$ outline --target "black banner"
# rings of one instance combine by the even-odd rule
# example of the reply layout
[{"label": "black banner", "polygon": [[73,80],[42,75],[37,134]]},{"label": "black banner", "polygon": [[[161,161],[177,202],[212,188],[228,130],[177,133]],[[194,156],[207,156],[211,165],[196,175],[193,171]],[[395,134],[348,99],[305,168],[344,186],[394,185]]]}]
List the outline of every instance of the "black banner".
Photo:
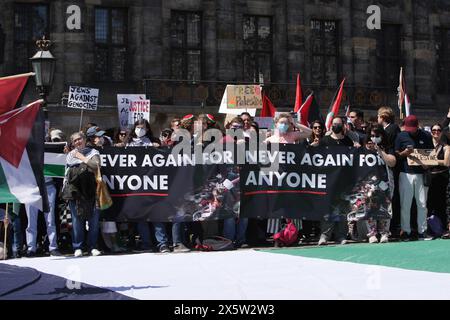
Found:
[{"label": "black banner", "polygon": [[245,157],[246,163],[237,165],[234,157],[216,156],[215,159],[234,159],[230,162],[198,161],[198,159],[212,159],[211,154],[204,154],[196,159],[191,155],[174,155],[170,151],[151,148],[104,148],[101,153],[103,179],[109,187],[115,204],[105,212],[107,217],[119,221],[156,221],[160,222],[173,221],[198,221],[224,219],[236,216],[254,218],[303,218],[314,220],[330,219],[337,215],[346,215],[348,219],[389,218],[388,209],[390,204],[388,176],[385,164],[377,155],[366,150],[344,147],[309,148],[299,145],[280,145],[278,150],[259,150],[254,152],[246,151]]}]

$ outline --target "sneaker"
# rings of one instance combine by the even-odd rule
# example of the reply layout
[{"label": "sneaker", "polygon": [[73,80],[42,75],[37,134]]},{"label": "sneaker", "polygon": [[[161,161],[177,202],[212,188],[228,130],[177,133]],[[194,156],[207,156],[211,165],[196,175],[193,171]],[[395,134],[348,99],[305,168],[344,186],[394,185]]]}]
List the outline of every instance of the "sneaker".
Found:
[{"label": "sneaker", "polygon": [[369,243],[371,244],[378,243],[378,238],[375,236],[371,236],[369,239]]},{"label": "sneaker", "polygon": [[178,244],[174,246],[173,251],[175,253],[186,253],[192,251],[183,244]]},{"label": "sneaker", "polygon": [[388,243],[389,241],[389,237],[386,235],[382,235],[381,240],[380,238],[380,243]]},{"label": "sneaker", "polygon": [[412,232],[410,235],[410,241],[418,241],[419,239],[419,234],[415,232]]},{"label": "sneaker", "polygon": [[91,255],[94,256],[100,256],[101,254],[101,252],[100,251],[96,249],[92,249],[91,251]]},{"label": "sneaker", "polygon": [[36,257],[36,252],[30,251],[28,251],[25,256],[25,257],[29,258],[33,258]]},{"label": "sneaker", "polygon": [[76,249],[74,253],[74,257],[82,257],[83,255],[83,253],[81,249]]},{"label": "sneaker", "polygon": [[58,257],[62,256],[61,252],[59,250],[55,249],[56,250],[51,250],[50,252],[50,256],[57,257]]},{"label": "sneaker", "polygon": [[170,253],[170,250],[167,245],[161,245],[159,249],[159,252],[162,253]]},{"label": "sneaker", "polygon": [[336,242],[341,245],[346,245],[348,243],[347,239],[340,239]]},{"label": "sneaker", "polygon": [[12,257],[14,259],[18,259],[22,257],[22,256],[20,252],[21,251],[16,251],[18,252],[13,252]]},{"label": "sneaker", "polygon": [[435,239],[434,237],[425,232],[426,233],[420,234],[418,236],[418,240],[423,241],[430,241]]},{"label": "sneaker", "polygon": [[400,241],[410,241],[410,235],[408,233],[401,231],[400,236]]},{"label": "sneaker", "polygon": [[318,243],[319,246],[322,246],[327,245],[327,240],[326,236],[322,235],[321,234],[320,239]]}]

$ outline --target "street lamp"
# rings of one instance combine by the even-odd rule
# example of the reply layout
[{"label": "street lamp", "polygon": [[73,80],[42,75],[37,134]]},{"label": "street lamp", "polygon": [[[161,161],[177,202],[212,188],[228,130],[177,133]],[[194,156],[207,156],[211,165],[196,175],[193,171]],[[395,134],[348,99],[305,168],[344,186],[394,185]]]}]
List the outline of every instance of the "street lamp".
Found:
[{"label": "street lamp", "polygon": [[55,59],[49,50],[48,50],[51,44],[51,41],[45,39],[45,35],[41,40],[36,41],[36,45],[39,50],[32,58],[30,58],[35,76],[36,86],[39,92],[40,97],[44,100],[43,107],[44,112],[46,121],[48,117],[47,110],[47,105],[46,96],[49,94],[53,81],[55,66]]}]

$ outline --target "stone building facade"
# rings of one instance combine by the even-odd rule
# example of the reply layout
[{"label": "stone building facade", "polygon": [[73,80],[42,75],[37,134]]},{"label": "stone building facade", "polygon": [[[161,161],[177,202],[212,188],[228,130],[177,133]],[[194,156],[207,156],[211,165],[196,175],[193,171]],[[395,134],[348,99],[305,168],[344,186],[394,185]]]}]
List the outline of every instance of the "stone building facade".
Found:
[{"label": "stone building facade", "polygon": [[[300,71],[305,94],[313,90],[321,107],[326,111],[341,79],[346,78],[346,90],[345,103],[372,113],[381,105],[388,104],[396,108],[399,67],[405,67],[407,89],[416,113],[430,121],[443,116],[448,111],[450,90],[450,0],[381,0],[377,1],[335,0],[56,0],[2,0],[0,4],[0,75],[8,75],[30,70],[29,58],[36,52],[32,41],[44,34],[54,42],[51,51],[57,60],[54,84],[49,97],[51,125],[76,130],[79,113],[64,106],[64,94],[72,84],[100,89],[99,103],[103,106],[95,113],[85,113],[86,121],[94,121],[106,127],[114,127],[117,123],[116,95],[120,93],[145,93],[152,101],[152,117],[159,122],[167,121],[166,116],[206,112],[216,113],[226,84],[264,82],[265,91],[279,108],[289,110],[295,99],[295,76]],[[367,20],[373,15],[366,11],[372,4],[380,7],[381,30],[369,30]],[[28,98],[36,93],[31,83],[27,90]]]}]

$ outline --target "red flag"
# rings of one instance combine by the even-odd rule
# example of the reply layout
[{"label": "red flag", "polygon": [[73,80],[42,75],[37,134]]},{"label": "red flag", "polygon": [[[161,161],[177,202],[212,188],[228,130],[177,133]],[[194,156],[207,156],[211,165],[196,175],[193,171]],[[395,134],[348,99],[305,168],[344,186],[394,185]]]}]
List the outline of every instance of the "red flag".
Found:
[{"label": "red flag", "polygon": [[26,73],[28,74],[15,75],[15,76],[0,78],[0,114],[5,113],[15,108],[18,101],[29,78],[32,73]]},{"label": "red flag", "polygon": [[301,124],[307,126],[309,125],[309,110],[312,104],[314,96],[313,97],[313,93],[311,93],[308,97],[305,102],[301,107],[298,112],[299,114],[299,119]]},{"label": "red flag", "polygon": [[301,108],[303,99],[302,94],[301,82],[300,78],[300,74],[298,74],[297,77],[296,95],[296,99],[295,103],[294,112],[296,112],[297,113],[300,109]]},{"label": "red flag", "polygon": [[29,141],[31,132],[39,109],[43,100],[38,100],[26,106],[0,115],[0,145],[3,145],[0,149],[0,156],[17,168],[19,165],[26,146]]},{"label": "red flag", "polygon": [[260,117],[271,117],[271,118],[275,117],[276,109],[275,107],[268,97],[263,93],[263,106]]},{"label": "red flag", "polygon": [[315,100],[314,93],[311,93],[305,101],[298,113],[298,118],[299,118],[302,125],[308,126],[313,122],[317,120],[321,121],[323,124],[323,117],[320,111],[320,109],[318,105]]},{"label": "red flag", "polygon": [[326,119],[326,128],[328,131],[331,127],[332,122],[335,116],[338,115],[342,99],[343,94],[343,90],[344,84],[346,79],[344,78],[336,95],[333,101]]}]

